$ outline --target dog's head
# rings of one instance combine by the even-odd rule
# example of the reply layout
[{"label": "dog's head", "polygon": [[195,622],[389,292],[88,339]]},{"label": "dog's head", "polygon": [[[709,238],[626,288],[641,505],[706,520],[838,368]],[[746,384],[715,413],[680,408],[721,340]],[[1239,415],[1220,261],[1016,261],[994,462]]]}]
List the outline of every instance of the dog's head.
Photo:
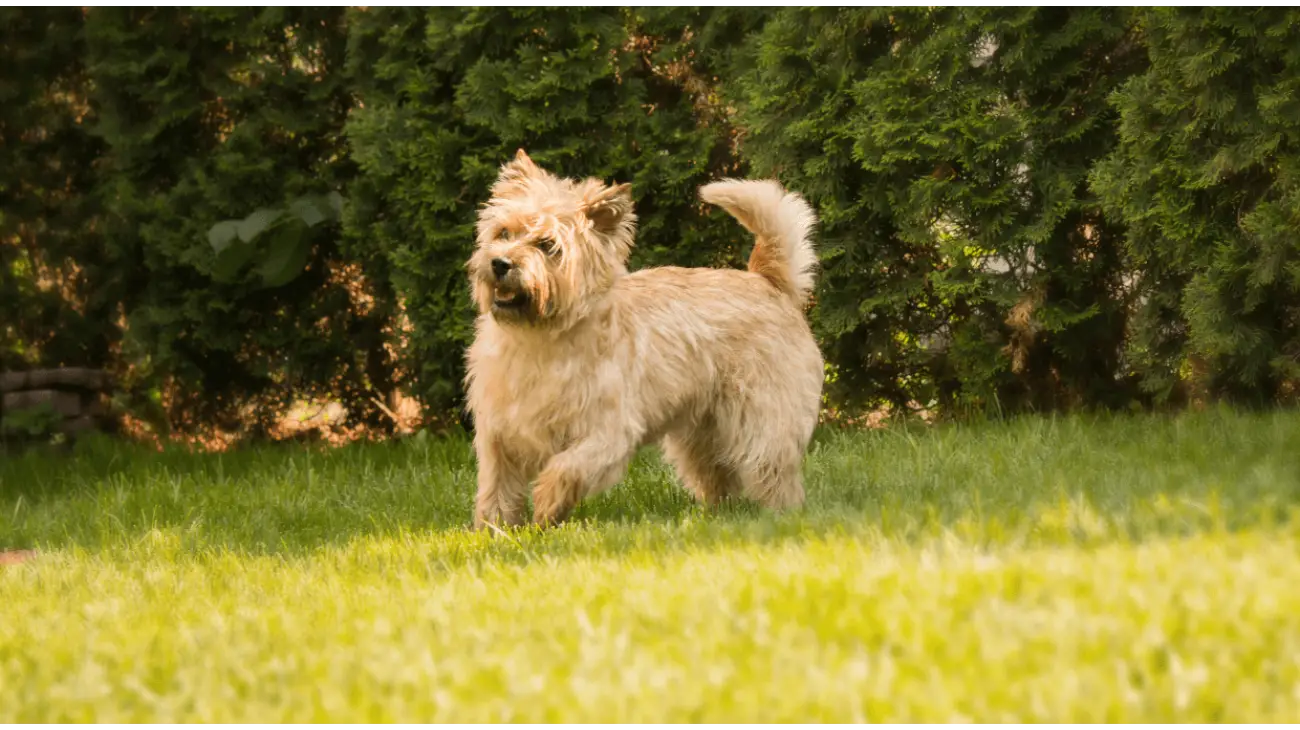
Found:
[{"label": "dog's head", "polygon": [[492,315],[498,322],[529,326],[565,327],[582,318],[595,300],[608,291],[618,277],[626,273],[626,261],[632,247],[636,223],[628,184],[608,186],[597,180],[574,181],[559,178],[538,167],[521,149],[512,161],[504,165],[478,220],[476,249],[468,264],[475,300],[481,313]]}]

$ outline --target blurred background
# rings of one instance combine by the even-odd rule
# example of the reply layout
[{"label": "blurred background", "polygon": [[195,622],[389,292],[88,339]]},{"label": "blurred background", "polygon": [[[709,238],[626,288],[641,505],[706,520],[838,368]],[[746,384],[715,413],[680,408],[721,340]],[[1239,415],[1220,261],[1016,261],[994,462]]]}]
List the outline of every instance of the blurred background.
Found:
[{"label": "blurred background", "polygon": [[[906,414],[942,419],[976,414],[1087,409],[1151,410],[1225,401],[1250,407],[1294,400],[1300,368],[1300,11],[1282,8],[739,9],[2,8],[0,28],[0,373],[75,367],[105,373],[90,410],[103,426],[144,439],[222,448],[240,440],[317,439],[331,442],[461,428],[462,355],[474,317],[463,267],[472,247],[474,215],[501,163],[521,147],[556,173],[631,183],[641,224],[633,265],[743,266],[751,240],[728,216],[697,202],[697,187],[721,176],[772,176],[807,197],[819,212],[822,271],[810,316],[828,362],[826,420],[863,423]],[[58,420],[36,397],[11,397],[2,415],[7,435],[37,434]]]}]

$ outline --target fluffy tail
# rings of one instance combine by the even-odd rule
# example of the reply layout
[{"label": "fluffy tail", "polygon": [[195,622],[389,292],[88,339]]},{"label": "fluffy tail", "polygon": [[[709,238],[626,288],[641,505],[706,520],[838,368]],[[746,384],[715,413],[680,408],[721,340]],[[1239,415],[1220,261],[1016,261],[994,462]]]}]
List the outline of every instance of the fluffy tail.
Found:
[{"label": "fluffy tail", "polygon": [[699,192],[703,201],[722,207],[757,237],[748,265],[749,270],[762,275],[800,306],[806,302],[813,287],[817,261],[810,234],[817,221],[814,211],[798,194],[786,192],[777,181],[725,179],[702,187]]}]

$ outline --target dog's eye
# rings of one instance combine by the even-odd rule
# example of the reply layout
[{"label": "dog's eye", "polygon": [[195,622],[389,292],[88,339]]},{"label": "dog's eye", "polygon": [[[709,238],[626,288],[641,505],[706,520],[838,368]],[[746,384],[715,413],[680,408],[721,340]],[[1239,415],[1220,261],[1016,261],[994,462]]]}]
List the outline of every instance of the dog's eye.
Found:
[{"label": "dog's eye", "polygon": [[559,249],[553,240],[549,239],[540,239],[536,244],[538,249],[548,256],[552,256],[558,253]]}]

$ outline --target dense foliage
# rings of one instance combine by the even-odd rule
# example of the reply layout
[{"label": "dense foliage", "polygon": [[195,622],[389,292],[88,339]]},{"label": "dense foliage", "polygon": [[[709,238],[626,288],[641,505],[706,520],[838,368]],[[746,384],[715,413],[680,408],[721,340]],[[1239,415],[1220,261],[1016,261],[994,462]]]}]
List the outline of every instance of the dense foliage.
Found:
[{"label": "dense foliage", "polygon": [[340,399],[356,422],[389,425],[382,403],[401,388],[418,395],[433,420],[456,408],[472,313],[464,279],[474,215],[499,164],[520,147],[559,173],[631,182],[641,224],[634,264],[743,266],[749,239],[727,216],[698,204],[697,186],[723,175],[774,175],[812,200],[821,217],[822,273],[810,317],[822,342],[835,406],[924,408],[948,412],[1154,405],[1188,396],[1270,401],[1293,392],[1300,373],[1299,13],[1284,9],[935,8],[931,9],[93,9],[0,9],[0,367],[64,364],[109,366],[129,393],[161,404],[172,426],[264,426],[287,403],[307,396]]}]

